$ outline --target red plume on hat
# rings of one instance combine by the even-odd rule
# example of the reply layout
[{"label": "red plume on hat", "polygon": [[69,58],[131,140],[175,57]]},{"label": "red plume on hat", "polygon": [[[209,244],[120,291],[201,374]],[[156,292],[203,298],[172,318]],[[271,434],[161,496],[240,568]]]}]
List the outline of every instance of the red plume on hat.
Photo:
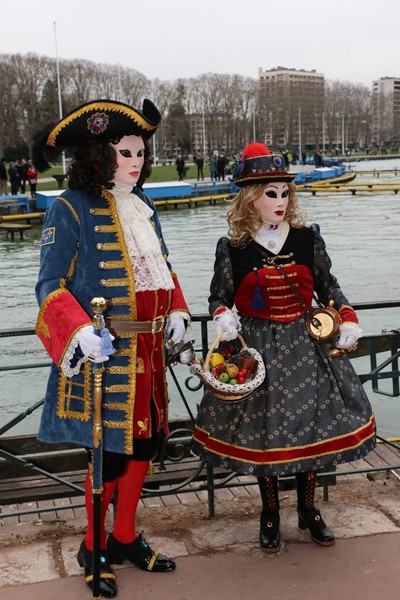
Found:
[{"label": "red plume on hat", "polygon": [[266,145],[258,142],[255,142],[248,145],[241,153],[239,161],[232,166],[232,172],[233,176],[231,180],[234,184],[240,187],[262,183],[268,183],[272,181],[291,181],[295,178],[295,174],[289,174],[286,168],[283,156],[279,154],[273,154]]}]

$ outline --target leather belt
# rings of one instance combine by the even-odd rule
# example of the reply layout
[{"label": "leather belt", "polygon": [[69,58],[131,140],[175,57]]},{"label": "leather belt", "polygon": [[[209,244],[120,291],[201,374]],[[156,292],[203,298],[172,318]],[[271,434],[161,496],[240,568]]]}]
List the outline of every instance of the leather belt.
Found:
[{"label": "leather belt", "polygon": [[150,333],[154,334],[162,331],[164,327],[164,316],[160,316],[152,321],[137,321],[113,319],[108,317],[106,320],[106,325],[112,334],[135,333]]}]

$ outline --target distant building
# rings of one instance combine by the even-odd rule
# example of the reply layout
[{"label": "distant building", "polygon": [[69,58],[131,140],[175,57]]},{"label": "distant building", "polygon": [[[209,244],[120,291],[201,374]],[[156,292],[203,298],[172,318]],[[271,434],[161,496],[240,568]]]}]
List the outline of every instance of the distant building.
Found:
[{"label": "distant building", "polygon": [[400,143],[400,78],[388,77],[383,77],[372,82],[372,139],[375,146],[394,147],[399,147]]},{"label": "distant building", "polygon": [[317,147],[322,143],[322,139],[325,86],[325,79],[324,75],[313,70],[309,71],[281,67],[277,67],[265,71],[259,67],[259,110],[260,130],[264,136],[263,142],[275,149],[286,148],[296,148],[300,145],[307,148]]}]

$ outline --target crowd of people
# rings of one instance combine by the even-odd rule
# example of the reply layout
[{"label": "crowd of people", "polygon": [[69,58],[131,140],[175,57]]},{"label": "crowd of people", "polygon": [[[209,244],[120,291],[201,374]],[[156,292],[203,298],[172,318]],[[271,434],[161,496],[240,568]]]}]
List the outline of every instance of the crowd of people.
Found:
[{"label": "crowd of people", "polygon": [[[0,195],[8,195],[6,194],[17,195],[18,193],[25,194],[26,192],[27,184],[29,185],[30,193],[32,199],[36,198],[36,190],[38,179],[38,173],[32,162],[25,159],[10,161],[7,170],[6,160],[3,156],[0,161]],[[10,186],[10,192],[8,189],[8,181]]]}]

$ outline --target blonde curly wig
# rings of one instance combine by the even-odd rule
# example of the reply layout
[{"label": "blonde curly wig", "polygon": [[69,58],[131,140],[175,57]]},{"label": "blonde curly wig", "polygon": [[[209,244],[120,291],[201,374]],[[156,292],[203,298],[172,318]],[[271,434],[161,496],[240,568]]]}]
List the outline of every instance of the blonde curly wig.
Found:
[{"label": "blonde curly wig", "polygon": [[[259,211],[254,207],[254,203],[263,193],[267,184],[263,183],[246,186],[242,188],[234,199],[230,208],[227,213],[227,217],[229,228],[228,234],[233,246],[241,247],[245,246],[256,233],[263,223]],[[305,216],[298,204],[296,193],[296,186],[292,183],[288,183],[289,191],[289,200],[287,210],[284,219],[292,228],[302,228],[305,224]]]}]

